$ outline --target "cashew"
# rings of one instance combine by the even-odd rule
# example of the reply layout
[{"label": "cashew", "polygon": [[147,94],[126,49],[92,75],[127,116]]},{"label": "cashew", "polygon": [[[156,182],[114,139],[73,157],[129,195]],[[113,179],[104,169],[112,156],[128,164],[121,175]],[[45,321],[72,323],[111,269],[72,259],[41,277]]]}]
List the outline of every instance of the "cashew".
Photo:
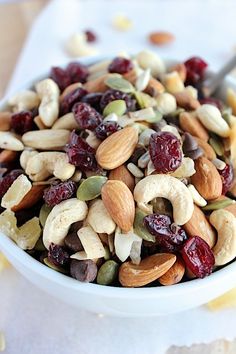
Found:
[{"label": "cashew", "polygon": [[64,129],[69,130],[78,129],[79,127],[79,126],[74,117],[74,114],[71,112],[70,112],[61,117],[53,124],[52,129]]},{"label": "cashew", "polygon": [[213,132],[217,134],[222,137],[228,137],[230,133],[230,129],[228,125],[224,119],[222,118],[220,110],[216,107],[212,105],[208,104],[203,104],[203,105],[199,107],[196,111],[197,116],[201,122],[208,130]]},{"label": "cashew", "polygon": [[72,57],[84,56],[97,55],[98,53],[97,49],[93,46],[89,45],[86,39],[86,37],[84,33],[73,33],[67,41],[65,48],[68,54]]},{"label": "cashew", "polygon": [[136,86],[137,91],[141,91],[145,90],[149,82],[151,76],[150,73],[150,68],[147,68],[147,69],[141,72],[137,78],[135,84],[135,88]]},{"label": "cashew", "polygon": [[53,175],[61,180],[66,180],[73,176],[75,170],[75,166],[74,166],[68,162],[68,158],[66,153],[60,152],[43,152],[36,154],[28,159],[25,170],[27,175],[29,175],[30,179],[34,181],[42,181],[49,177],[49,176]]},{"label": "cashew", "polygon": [[88,135],[85,140],[86,140],[86,141],[90,146],[96,150],[101,143],[101,140],[97,138],[96,134],[92,131],[90,130],[86,130],[86,133],[88,133]]},{"label": "cashew", "polygon": [[69,139],[70,133],[70,131],[63,129],[54,130],[50,129],[43,129],[45,130],[34,131],[30,131],[26,133],[22,136],[22,140],[25,145],[32,148],[43,150],[61,150],[63,146],[65,146]]},{"label": "cashew", "polygon": [[147,176],[136,184],[134,191],[134,198],[137,203],[139,208],[145,211],[148,207],[148,203],[155,198],[160,197],[168,199],[172,203],[173,209],[173,214],[174,222],[179,225],[182,225],[189,221],[193,213],[194,208],[193,201],[191,194],[186,186],[180,181],[177,178],[167,175],[156,174],[156,175]]},{"label": "cashew", "polygon": [[194,173],[195,175],[196,171],[194,167],[194,162],[191,158],[187,157],[184,157],[181,164],[179,168],[177,168],[173,173],[172,171],[171,176],[178,178],[186,178],[191,177]]},{"label": "cashew", "polygon": [[87,221],[91,226],[95,232],[100,233],[112,234],[115,231],[116,225],[105,207],[104,202],[100,199],[96,199],[92,204],[89,209],[88,215],[87,217]]},{"label": "cashew", "polygon": [[185,89],[184,84],[179,75],[177,71],[173,71],[173,72],[165,74],[163,77],[162,82],[166,88],[166,89],[169,93],[174,94],[180,92],[181,92]]},{"label": "cashew", "polygon": [[24,145],[23,144],[14,134],[10,132],[6,132],[0,131],[0,148],[14,151],[21,151],[24,149]]},{"label": "cashew", "polygon": [[71,225],[76,222],[84,220],[87,214],[87,206],[85,202],[81,201],[76,198],[72,198],[67,200],[63,201],[55,206],[53,208],[47,217],[43,233],[43,242],[46,248],[49,248],[50,243],[54,243],[58,245],[63,245],[63,241],[67,234]]},{"label": "cashew", "polygon": [[25,170],[29,159],[34,156],[38,154],[38,152],[30,148],[25,148],[27,149],[24,149],[20,156],[20,163],[21,167]]},{"label": "cashew", "polygon": [[8,100],[8,104],[11,106],[13,106],[13,111],[15,112],[19,112],[25,110],[30,110],[38,106],[40,102],[40,99],[37,93],[33,91],[29,90],[25,90],[18,93],[13,96]]},{"label": "cashew", "polygon": [[36,90],[41,100],[41,102],[39,106],[39,114],[43,122],[47,127],[51,127],[58,117],[59,111],[59,99],[60,91],[57,84],[51,79],[48,78],[37,83],[36,86]]},{"label": "cashew", "polygon": [[136,57],[137,61],[141,68],[146,69],[150,68],[151,72],[151,75],[155,77],[159,75],[158,74],[165,72],[165,66],[164,62],[160,59],[160,57],[155,54],[155,53],[148,50],[144,50],[140,52],[136,55]]},{"label": "cashew", "polygon": [[166,115],[170,114],[176,110],[177,106],[176,100],[174,96],[172,94],[168,93],[163,93],[159,95],[158,95],[156,99],[157,103],[157,107],[158,111],[164,115]]},{"label": "cashew", "polygon": [[216,229],[218,233],[218,239],[213,251],[215,258],[215,265],[220,266],[228,263],[236,257],[236,219],[234,215],[230,212],[226,210],[220,209],[212,212],[210,216],[210,222]]},{"label": "cashew", "polygon": [[193,200],[195,204],[201,207],[203,207],[207,205],[207,201],[202,197],[195,187],[191,184],[189,184],[187,188],[188,188],[192,196]]},{"label": "cashew", "polygon": [[41,117],[39,115],[34,118],[34,122],[40,130],[47,129],[47,128],[42,121]]}]

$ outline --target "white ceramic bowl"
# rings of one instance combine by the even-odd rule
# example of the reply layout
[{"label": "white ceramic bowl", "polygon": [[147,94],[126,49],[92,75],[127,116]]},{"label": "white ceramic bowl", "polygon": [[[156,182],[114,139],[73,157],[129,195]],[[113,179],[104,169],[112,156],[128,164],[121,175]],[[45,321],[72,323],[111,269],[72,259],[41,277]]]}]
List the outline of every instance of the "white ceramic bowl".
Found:
[{"label": "white ceramic bowl", "polygon": [[[93,312],[116,316],[131,317],[140,317],[165,315],[193,308],[203,304],[213,299],[236,286],[236,261],[231,264],[203,279],[197,279],[172,286],[168,286],[147,288],[121,288],[82,283],[76,280],[55,271],[42,264],[22,250],[11,240],[0,232],[0,249],[6,256],[16,269],[33,284],[65,302],[70,304],[75,307],[84,309]],[[224,97],[226,87],[232,87],[236,90],[236,82],[229,78],[223,84],[219,93],[220,97]],[[30,85],[24,85],[22,89],[30,87]],[[84,60],[85,63],[91,63],[91,60]],[[1,102],[0,107],[4,107],[4,102]]]}]

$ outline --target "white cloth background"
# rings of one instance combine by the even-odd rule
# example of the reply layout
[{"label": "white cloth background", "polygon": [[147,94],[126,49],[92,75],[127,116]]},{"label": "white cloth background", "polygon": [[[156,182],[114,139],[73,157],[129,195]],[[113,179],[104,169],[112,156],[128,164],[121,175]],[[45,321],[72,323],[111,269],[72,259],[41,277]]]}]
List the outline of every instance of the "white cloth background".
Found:
[{"label": "white cloth background", "polygon": [[[26,82],[48,69],[52,65],[59,64],[69,59],[63,50],[63,45],[68,36],[75,32],[88,28],[94,29],[99,36],[98,48],[102,54],[116,53],[122,50],[136,51],[149,46],[146,40],[147,34],[153,30],[168,30],[175,34],[176,40],[171,46],[155,49],[162,56],[184,59],[192,55],[200,55],[210,63],[212,68],[218,68],[233,52],[233,48],[236,44],[235,32],[236,28],[235,15],[236,5],[235,1],[200,0],[176,1],[172,0],[154,1],[96,1],[54,0],[45,8],[36,21],[30,33],[8,89],[9,94]],[[33,286],[12,269],[6,269],[0,276],[0,330],[4,331],[7,341],[6,354],[121,354],[164,354],[170,345],[190,345],[194,343],[209,342],[219,338],[233,339],[236,335],[236,308],[212,314],[204,307],[183,313],[162,318],[148,319],[138,319],[100,318],[95,315],[80,311],[62,303]],[[126,13],[134,22],[134,29],[127,33],[117,32],[111,28],[112,17],[119,12]]]}]

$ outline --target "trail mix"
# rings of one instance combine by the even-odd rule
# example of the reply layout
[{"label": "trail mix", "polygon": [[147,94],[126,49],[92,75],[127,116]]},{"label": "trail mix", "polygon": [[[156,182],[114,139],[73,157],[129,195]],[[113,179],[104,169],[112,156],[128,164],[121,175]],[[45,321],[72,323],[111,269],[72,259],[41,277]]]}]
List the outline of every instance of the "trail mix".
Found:
[{"label": "trail mix", "polygon": [[193,278],[203,278],[236,258],[236,93],[230,88],[227,93],[227,104],[215,97],[204,97],[202,86],[208,64],[196,56],[169,68],[157,55],[148,51],[142,51],[134,57],[118,57],[87,66],[77,62],[70,63],[66,68],[53,67],[48,78],[36,83],[34,88],[20,92],[9,99],[4,111],[0,112],[0,158],[1,168],[0,191],[1,201],[0,230],[33,257],[47,266],[83,282],[92,282],[104,285],[131,287],[170,285]]}]

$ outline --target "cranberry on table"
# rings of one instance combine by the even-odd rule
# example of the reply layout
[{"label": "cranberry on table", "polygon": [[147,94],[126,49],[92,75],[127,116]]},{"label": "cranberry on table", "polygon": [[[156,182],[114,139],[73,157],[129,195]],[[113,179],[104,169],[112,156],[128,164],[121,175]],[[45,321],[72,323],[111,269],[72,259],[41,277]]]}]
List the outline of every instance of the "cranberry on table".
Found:
[{"label": "cranberry on table", "polygon": [[48,258],[51,262],[57,266],[64,266],[68,265],[70,258],[70,256],[68,252],[61,246],[51,243],[49,247],[48,256]]},{"label": "cranberry on table", "polygon": [[120,129],[119,125],[115,122],[111,122],[107,121],[108,122],[103,122],[95,128],[95,133],[98,139],[102,140],[106,139],[106,138]]},{"label": "cranberry on table", "polygon": [[197,277],[202,278],[211,274],[213,270],[213,268],[215,261],[214,255],[210,247],[202,238],[198,236],[194,236],[187,240],[184,245],[181,251],[181,254],[186,265]]},{"label": "cranberry on table", "polygon": [[78,82],[85,83],[89,74],[88,68],[84,64],[77,62],[72,62],[67,66],[66,70],[70,78],[70,84]]},{"label": "cranberry on table", "polygon": [[70,273],[72,277],[82,282],[92,282],[96,279],[97,273],[97,265],[91,260],[84,260],[80,261],[75,259],[72,259],[70,266]]},{"label": "cranberry on table", "polygon": [[82,138],[73,131],[70,136],[70,140],[66,147],[66,151],[69,159],[69,162],[77,167],[78,167],[83,171],[94,171],[98,170],[98,167],[97,162],[95,156],[96,151]]},{"label": "cranberry on table", "polygon": [[56,82],[60,90],[62,91],[68,86],[71,84],[71,80],[69,75],[66,70],[63,69],[59,67],[52,67],[50,73],[50,78]]},{"label": "cranberry on table", "polygon": [[67,182],[62,182],[58,184],[54,185],[52,185],[48,188],[44,190],[44,194],[43,197],[47,205],[52,207],[58,204],[62,201],[71,198],[76,191],[76,183],[72,181],[65,181]]},{"label": "cranberry on table", "polygon": [[18,134],[22,135],[27,132],[33,130],[34,126],[33,115],[31,111],[23,111],[19,112],[12,114],[11,119],[11,128]]},{"label": "cranberry on table", "polygon": [[168,132],[157,132],[151,136],[149,144],[149,150],[150,156],[155,168],[156,172],[161,173],[166,173],[174,171],[181,165],[182,159],[182,152],[181,143],[179,139],[173,134]]},{"label": "cranberry on table", "polygon": [[110,64],[108,68],[108,71],[111,73],[115,73],[124,74],[132,70],[133,69],[133,65],[132,61],[126,58],[120,57],[116,57]]},{"label": "cranberry on table", "polygon": [[204,77],[205,72],[208,65],[204,60],[199,57],[193,57],[184,62],[184,64],[187,70],[186,85],[197,85]]},{"label": "cranberry on table", "polygon": [[63,99],[60,105],[60,114],[63,115],[71,111],[74,104],[77,102],[81,101],[81,100],[87,93],[88,92],[84,89],[80,87],[78,88],[77,88],[71,92],[68,93]]},{"label": "cranberry on table", "polygon": [[103,95],[102,93],[96,92],[94,93],[89,93],[82,98],[81,101],[86,103],[93,107],[95,109],[99,112],[101,111],[100,104],[101,99]]},{"label": "cranberry on table", "polygon": [[74,105],[72,109],[75,119],[79,125],[80,129],[88,129],[93,130],[102,122],[102,118],[101,114],[88,104],[83,102],[79,102]]},{"label": "cranberry on table", "polygon": [[233,170],[232,166],[228,164],[226,164],[225,168],[222,170],[218,170],[219,174],[221,175],[222,181],[222,187],[223,185],[222,194],[224,194],[225,195],[229,190],[232,186],[233,185],[233,181],[234,177]]},{"label": "cranberry on table", "polygon": [[161,249],[163,251],[171,252],[175,252],[179,250],[183,244],[183,243],[187,238],[185,231],[179,226],[173,223],[172,222],[169,216],[165,215],[157,214],[152,214],[144,217],[143,222],[146,227],[150,233],[156,237],[157,244]]},{"label": "cranberry on table", "polygon": [[93,42],[97,41],[97,37],[95,33],[91,30],[87,30],[83,33],[85,33],[87,42]]},{"label": "cranberry on table", "polygon": [[17,170],[13,170],[0,179],[0,198],[4,197],[2,196],[4,195],[15,180],[17,177],[24,173],[22,170],[18,169]]},{"label": "cranberry on table", "polygon": [[111,102],[115,100],[124,100],[126,104],[127,108],[127,111],[135,111],[136,109],[136,101],[131,95],[118,90],[110,89],[103,94],[103,95],[100,102],[100,105],[102,112],[106,106]]}]

